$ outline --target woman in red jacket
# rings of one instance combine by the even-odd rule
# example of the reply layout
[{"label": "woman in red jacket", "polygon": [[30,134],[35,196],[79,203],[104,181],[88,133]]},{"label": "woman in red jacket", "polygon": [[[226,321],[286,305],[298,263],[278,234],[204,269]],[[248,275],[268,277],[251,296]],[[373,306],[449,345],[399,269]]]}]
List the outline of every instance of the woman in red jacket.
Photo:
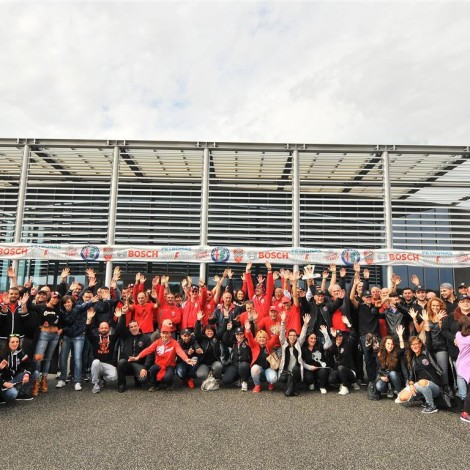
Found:
[{"label": "woman in red jacket", "polygon": [[268,339],[268,334],[263,330],[259,330],[254,339],[251,330],[251,325],[248,320],[245,324],[245,336],[252,352],[251,370],[251,374],[254,384],[253,393],[259,393],[261,388],[261,377],[264,375],[268,384],[268,390],[273,390],[276,382],[277,382],[277,371],[273,370],[267,360],[267,357],[273,352],[275,347],[278,342],[278,335],[272,335],[271,339]]}]

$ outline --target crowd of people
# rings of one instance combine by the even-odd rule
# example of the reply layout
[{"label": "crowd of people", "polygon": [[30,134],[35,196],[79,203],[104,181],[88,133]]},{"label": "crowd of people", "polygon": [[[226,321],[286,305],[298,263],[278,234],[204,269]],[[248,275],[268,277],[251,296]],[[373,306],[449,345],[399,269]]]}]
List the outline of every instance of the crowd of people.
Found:
[{"label": "crowd of people", "polygon": [[149,392],[172,388],[175,380],[192,390],[197,385],[206,390],[237,385],[244,392],[274,391],[278,386],[288,398],[298,396],[302,388],[308,393],[318,390],[320,394],[335,392],[342,396],[366,386],[370,399],[391,398],[397,403],[420,402],[423,414],[435,413],[439,407],[455,407],[462,421],[470,423],[470,288],[462,283],[456,292],[451,284],[443,283],[438,293],[425,289],[416,276],[411,277],[412,287],[400,287],[401,278],[393,274],[390,289],[369,285],[369,270],[354,264],[354,274],[349,280],[345,269],[333,265],[316,275],[312,266],[305,266],[303,274],[283,269],[276,271],[266,262],[266,275],[251,276],[251,262],[246,265],[240,290],[235,288],[234,274],[230,268],[214,278],[215,286],[209,289],[202,280],[193,286],[191,278],[183,279],[176,292],[171,289],[169,276],[161,275],[148,281],[140,272],[135,275],[135,283],[122,288],[120,268],[116,267],[110,285],[98,287],[96,272],[86,269],[87,285],[69,281],[70,268],[63,269],[56,292],[48,286],[36,287],[30,279],[19,287],[14,269],[8,268],[9,290],[4,293],[0,307],[0,403],[32,399],[48,392],[51,361],[58,362],[59,370],[55,387],[61,389],[69,383],[77,392],[90,380],[92,394],[100,393],[106,385],[116,382],[118,393],[125,393],[131,381],[136,388],[148,387]]}]

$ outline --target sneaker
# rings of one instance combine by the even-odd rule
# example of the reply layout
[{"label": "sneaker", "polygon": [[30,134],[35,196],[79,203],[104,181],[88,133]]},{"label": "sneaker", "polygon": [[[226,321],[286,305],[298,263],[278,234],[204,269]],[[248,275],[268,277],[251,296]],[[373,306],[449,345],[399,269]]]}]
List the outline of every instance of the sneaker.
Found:
[{"label": "sneaker", "polygon": [[435,405],[433,406],[427,405],[422,411],[422,413],[429,414],[434,413],[438,411],[437,407]]},{"label": "sneaker", "polygon": [[268,386],[268,390],[271,391],[275,389],[275,384],[271,384],[271,382]]},{"label": "sneaker", "polygon": [[119,384],[118,387],[118,392],[121,393],[125,392],[126,390],[126,384],[122,383],[124,384]]},{"label": "sneaker", "polygon": [[322,394],[327,394],[327,389],[323,388],[320,388],[321,395]]},{"label": "sneaker", "polygon": [[57,383],[55,388],[62,388],[66,386],[66,382],[62,380],[59,380],[58,383]]},{"label": "sneaker", "polygon": [[83,379],[84,382],[89,382],[90,380],[90,375],[91,374],[88,373],[84,374]]},{"label": "sneaker", "polygon": [[56,380],[59,380],[60,378],[61,373],[59,370],[56,374]]},{"label": "sneaker", "polygon": [[188,378],[187,385],[189,389],[194,389],[195,387],[194,379],[190,378],[189,380]]},{"label": "sneaker", "polygon": [[241,384],[241,390],[245,392],[248,391],[248,383],[244,381]]},{"label": "sneaker", "polygon": [[395,394],[395,393],[393,390],[389,390],[387,393],[387,398],[392,399],[394,398]]},{"label": "sneaker", "polygon": [[16,398],[15,400],[18,401],[29,401],[33,400],[33,397],[29,395],[23,394],[19,394]]},{"label": "sneaker", "polygon": [[340,385],[340,389],[338,393],[338,394],[343,395],[349,394],[349,389],[346,387],[342,385]]},{"label": "sneaker", "polygon": [[315,390],[315,385],[314,384],[310,384],[308,388],[310,388],[308,389],[312,391]]},{"label": "sneaker", "polygon": [[150,386],[148,390],[150,392],[155,392],[157,391],[159,387],[154,386]]},{"label": "sneaker", "polygon": [[255,385],[252,391],[254,392],[252,393],[259,393],[261,389],[260,385]]},{"label": "sneaker", "polygon": [[467,423],[470,423],[470,414],[466,412],[462,412],[460,415],[460,420]]},{"label": "sneaker", "polygon": [[66,383],[68,383],[72,382],[72,376],[70,373],[66,378]]},{"label": "sneaker", "polygon": [[357,391],[361,390],[360,384],[356,382],[354,382],[353,384],[353,388],[356,392]]},{"label": "sneaker", "polygon": [[406,400],[402,401],[399,397],[398,395],[397,398],[393,401],[397,404],[400,404],[405,403],[408,401]]},{"label": "sneaker", "polygon": [[93,392],[95,394],[100,393],[101,389],[99,385],[100,384],[94,384],[92,390],[92,394]]},{"label": "sneaker", "polygon": [[80,383],[78,382],[76,383],[75,383],[74,387],[75,391],[81,391],[82,389],[82,387]]},{"label": "sneaker", "polygon": [[0,399],[0,407],[2,405],[6,405],[6,401],[2,399]]}]

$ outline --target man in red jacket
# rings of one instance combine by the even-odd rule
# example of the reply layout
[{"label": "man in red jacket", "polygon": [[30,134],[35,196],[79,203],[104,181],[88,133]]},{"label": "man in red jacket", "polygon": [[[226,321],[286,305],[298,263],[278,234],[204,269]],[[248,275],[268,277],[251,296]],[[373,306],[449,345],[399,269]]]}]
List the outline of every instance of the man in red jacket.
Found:
[{"label": "man in red jacket", "polygon": [[167,388],[171,388],[175,372],[176,360],[176,356],[178,356],[189,365],[196,365],[197,359],[195,358],[190,360],[177,341],[171,338],[171,327],[163,325],[160,333],[161,337],[134,357],[128,357],[130,362],[138,360],[152,353],[155,353],[155,364],[150,367],[149,376],[152,385],[148,390],[154,392],[162,385]]}]

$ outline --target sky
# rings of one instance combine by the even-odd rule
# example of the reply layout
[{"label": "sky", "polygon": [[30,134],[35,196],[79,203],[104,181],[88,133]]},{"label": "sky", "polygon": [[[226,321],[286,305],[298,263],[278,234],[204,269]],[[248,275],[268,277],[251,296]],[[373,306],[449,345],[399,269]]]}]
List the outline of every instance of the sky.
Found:
[{"label": "sky", "polygon": [[469,145],[470,141],[470,35],[470,2],[373,2],[322,2],[192,1],[188,2],[0,1],[0,138],[43,138],[314,143]]}]

